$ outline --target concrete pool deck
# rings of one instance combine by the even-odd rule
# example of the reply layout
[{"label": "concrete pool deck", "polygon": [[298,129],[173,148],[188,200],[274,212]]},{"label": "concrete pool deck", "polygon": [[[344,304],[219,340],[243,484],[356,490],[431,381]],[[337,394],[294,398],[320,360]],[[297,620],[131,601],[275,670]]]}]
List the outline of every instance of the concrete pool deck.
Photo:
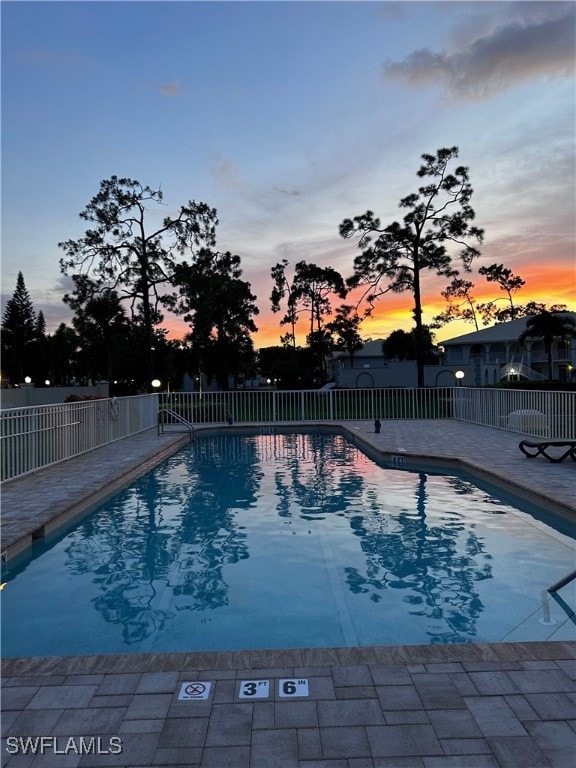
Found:
[{"label": "concrete pool deck", "polygon": [[[2,766],[113,767],[134,768],[377,768],[572,768],[576,762],[576,642],[566,639],[545,642],[261,651],[170,653],[7,659],[3,660]],[[534,498],[567,515],[574,514],[576,463],[551,464],[543,458],[526,459],[517,448],[521,435],[456,421],[385,421],[378,436],[369,421],[344,423],[360,444],[395,457],[453,459],[485,477]],[[54,518],[61,525],[88,504],[98,503],[187,441],[187,434],[168,432],[159,437],[153,430],[2,485],[3,552],[14,551],[51,529]],[[250,680],[269,680],[269,697],[260,699],[240,698],[240,683]],[[182,684],[210,684],[206,699],[179,700]],[[307,680],[307,696],[281,696],[280,680]],[[45,737],[43,742],[34,742],[25,755],[20,737]]]}]

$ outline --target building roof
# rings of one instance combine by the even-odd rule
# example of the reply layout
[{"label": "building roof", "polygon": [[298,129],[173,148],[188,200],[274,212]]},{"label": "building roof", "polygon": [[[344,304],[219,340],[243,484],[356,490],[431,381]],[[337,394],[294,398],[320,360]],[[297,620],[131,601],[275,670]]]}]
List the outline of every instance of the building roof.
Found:
[{"label": "building roof", "polygon": [[[439,342],[439,346],[446,346],[460,344],[493,343],[510,341],[511,342],[517,341],[519,337],[526,328],[527,321],[532,316],[528,316],[501,323],[498,323],[493,326]],[[576,312],[562,312],[561,315],[570,317],[576,321]]]},{"label": "building roof", "polygon": [[[383,357],[382,346],[384,339],[375,339],[364,343],[362,349],[354,353],[354,357],[376,357],[381,358]],[[334,357],[350,357],[348,352],[340,350],[334,353]]]}]

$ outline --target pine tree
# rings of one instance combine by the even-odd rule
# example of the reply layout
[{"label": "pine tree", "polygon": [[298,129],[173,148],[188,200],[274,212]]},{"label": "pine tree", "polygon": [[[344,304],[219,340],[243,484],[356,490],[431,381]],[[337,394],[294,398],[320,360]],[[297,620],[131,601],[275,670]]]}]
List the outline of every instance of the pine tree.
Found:
[{"label": "pine tree", "polygon": [[38,320],[29,294],[26,288],[22,272],[19,271],[15,290],[11,299],[7,302],[2,322],[2,343],[5,372],[13,383],[22,382],[24,368],[28,361],[28,349],[37,336]]}]

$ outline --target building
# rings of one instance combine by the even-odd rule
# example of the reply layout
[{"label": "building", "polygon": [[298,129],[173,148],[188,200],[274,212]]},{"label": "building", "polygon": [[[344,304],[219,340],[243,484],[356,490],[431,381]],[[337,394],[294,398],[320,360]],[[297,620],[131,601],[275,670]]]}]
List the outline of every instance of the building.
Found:
[{"label": "building", "polygon": [[[517,340],[526,328],[528,316],[443,341],[439,346],[443,352],[437,365],[425,365],[425,386],[488,386],[503,381],[533,380],[543,381],[548,379],[548,359],[542,339],[527,339],[522,346]],[[417,387],[416,361],[403,361],[386,359],[382,352],[382,338],[368,343],[351,358],[347,353],[337,353],[331,363],[336,386],[344,388],[398,387]],[[572,381],[576,367],[576,339],[554,340],[552,352],[553,378],[563,381]],[[576,320],[576,312],[567,312],[562,314]]]},{"label": "building", "polygon": [[[403,387],[413,388],[417,387],[417,369],[415,360],[402,360],[386,358],[382,351],[383,338],[364,343],[363,348],[350,357],[349,353],[339,352],[335,354],[329,365],[336,386],[342,388],[360,388]],[[452,370],[448,367],[437,365],[425,365],[425,386],[453,386],[457,380],[455,376],[458,366]]]},{"label": "building", "polygon": [[[484,386],[496,383],[502,380],[548,380],[548,356],[542,339],[527,339],[522,346],[518,340],[525,329],[529,317],[523,317],[515,320],[497,324],[491,327],[446,340],[440,343],[444,350],[444,364],[452,368],[459,366],[465,374],[464,381],[470,386]],[[553,378],[562,381],[572,381],[576,360],[576,338],[560,340],[553,341],[552,352]],[[571,318],[576,322],[576,312],[566,312],[561,314]]]}]

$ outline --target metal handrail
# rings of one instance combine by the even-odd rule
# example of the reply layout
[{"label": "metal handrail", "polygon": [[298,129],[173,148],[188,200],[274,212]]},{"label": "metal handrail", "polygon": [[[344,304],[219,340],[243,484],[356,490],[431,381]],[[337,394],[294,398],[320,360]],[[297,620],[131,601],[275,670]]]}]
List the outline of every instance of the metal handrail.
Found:
[{"label": "metal handrail", "polygon": [[554,583],[554,584],[547,588],[546,592],[552,593],[556,592],[571,581],[576,579],[576,570],[574,570],[558,581]]},{"label": "metal handrail", "polygon": [[541,604],[543,616],[539,621],[545,625],[552,625],[556,624],[556,620],[551,618],[550,609],[550,595],[554,598],[573,621],[574,610],[567,605],[556,593],[563,587],[576,578],[576,569],[553,584],[542,592],[541,599]]},{"label": "metal handrail", "polygon": [[183,424],[188,428],[190,435],[190,442],[192,442],[194,435],[194,426],[179,414],[173,410],[168,408],[159,408],[157,419],[158,435],[164,432],[164,421],[162,417],[165,414],[169,415],[177,421]]}]

